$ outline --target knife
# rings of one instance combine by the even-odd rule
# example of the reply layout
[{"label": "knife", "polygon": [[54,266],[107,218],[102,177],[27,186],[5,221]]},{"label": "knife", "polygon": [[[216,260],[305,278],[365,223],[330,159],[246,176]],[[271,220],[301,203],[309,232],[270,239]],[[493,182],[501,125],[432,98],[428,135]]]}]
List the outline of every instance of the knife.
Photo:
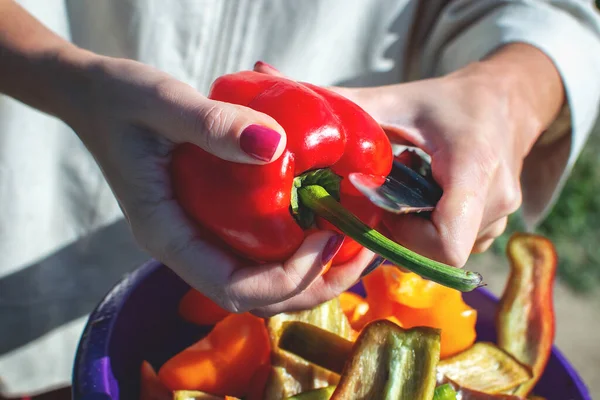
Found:
[{"label": "knife", "polygon": [[[386,177],[377,176],[361,173],[349,173],[349,179],[353,186],[369,199],[372,203],[388,212],[399,214],[417,213],[425,218],[429,218],[430,214],[434,209],[443,193],[441,188],[432,177],[430,164],[413,150],[406,150],[396,157],[395,156],[390,174]],[[365,276],[386,261],[382,256],[377,255],[365,269],[361,276]]]}]

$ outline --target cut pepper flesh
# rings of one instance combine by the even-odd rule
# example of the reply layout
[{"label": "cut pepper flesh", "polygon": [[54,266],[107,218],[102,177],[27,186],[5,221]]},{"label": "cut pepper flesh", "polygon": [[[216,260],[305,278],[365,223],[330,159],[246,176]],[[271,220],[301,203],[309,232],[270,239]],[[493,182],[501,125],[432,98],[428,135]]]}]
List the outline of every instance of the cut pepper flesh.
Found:
[{"label": "cut pepper flesh", "polygon": [[514,393],[525,397],[535,385],[543,372],[551,354],[555,331],[555,320],[553,302],[553,286],[557,264],[557,257],[555,249],[551,241],[541,236],[529,234],[515,234],[510,239],[507,248],[507,253],[511,266],[510,275],[498,309],[496,323],[498,338],[498,345],[512,355],[523,364],[530,366],[533,372],[533,378],[522,384]]},{"label": "cut pepper flesh", "polygon": [[[363,279],[369,310],[366,316],[357,321],[364,324],[378,319],[388,319],[393,316],[398,321],[399,325],[405,328],[424,326],[441,329],[441,358],[449,357],[469,348],[476,341],[476,329],[477,311],[464,302],[461,292],[424,279],[413,273],[400,271],[394,266],[382,265]],[[354,329],[360,329],[359,323],[355,323]]]},{"label": "cut pepper flesh", "polygon": [[331,399],[336,400],[372,398],[397,399],[405,398],[418,399],[431,399],[435,388],[436,374],[435,370],[439,359],[439,330],[425,327],[406,330],[387,320],[379,320],[366,325],[355,343],[311,325],[299,322],[290,322],[286,324],[279,343],[281,348],[340,374],[341,378]]},{"label": "cut pepper flesh", "polygon": [[531,370],[522,364],[509,354],[492,343],[484,342],[478,342],[469,349],[455,356],[440,362],[438,366],[438,373],[442,374],[463,387],[491,394],[503,393],[518,386],[532,378]]},{"label": "cut pepper flesh", "polygon": [[268,364],[270,349],[267,331],[263,320],[248,313],[242,314],[231,314],[215,325],[213,329],[206,337],[172,357],[160,368],[158,376],[162,383],[171,390],[195,390],[222,396],[226,395],[244,397],[255,374],[264,364]]},{"label": "cut pepper flesh", "polygon": [[283,331],[283,326],[291,321],[302,321],[312,326],[321,328],[325,331],[345,339],[351,339],[354,333],[343,312],[339,299],[335,298],[312,309],[298,312],[282,313],[270,318],[267,323],[271,346],[271,370],[266,387],[264,396],[264,400],[279,400],[308,390],[337,384],[340,376],[317,364],[312,364],[293,354],[281,351],[279,347],[280,337]]},{"label": "cut pepper flesh", "polygon": [[369,324],[361,333],[345,366],[339,383],[331,398],[333,400],[355,400],[376,398],[393,400],[398,399],[430,400],[433,396],[436,383],[436,366],[439,359],[440,337],[438,330],[429,328],[415,328],[406,330],[387,320],[380,320]]}]

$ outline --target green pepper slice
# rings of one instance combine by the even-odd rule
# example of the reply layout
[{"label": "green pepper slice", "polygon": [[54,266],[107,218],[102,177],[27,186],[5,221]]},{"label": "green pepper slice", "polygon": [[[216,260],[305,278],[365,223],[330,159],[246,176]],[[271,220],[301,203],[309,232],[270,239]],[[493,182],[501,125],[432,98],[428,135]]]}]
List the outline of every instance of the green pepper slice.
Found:
[{"label": "green pepper slice", "polygon": [[551,241],[539,235],[518,233],[512,236],[507,246],[507,253],[511,266],[511,272],[500,303],[496,318],[498,345],[522,363],[531,367],[533,374],[532,378],[518,387],[514,393],[521,396],[526,396],[536,384],[544,370],[550,356],[555,334],[555,319],[553,301],[553,286],[557,265],[557,254]]},{"label": "green pepper slice", "polygon": [[296,395],[288,398],[287,400],[329,400],[331,397],[336,387],[337,386],[328,386],[322,388],[310,390]]},{"label": "green pepper slice", "polygon": [[319,363],[314,364],[294,354],[280,350],[279,344],[284,325],[292,321],[300,321],[312,326],[317,327],[337,337],[350,339],[352,331],[349,323],[343,312],[338,297],[311,309],[304,311],[278,314],[268,319],[267,326],[271,343],[271,351],[272,369],[264,393],[264,400],[280,400],[309,390],[337,384],[339,380],[339,374],[322,367]]},{"label": "green pepper slice", "polygon": [[452,357],[441,361],[438,366],[438,373],[442,374],[462,387],[490,394],[504,393],[531,379],[533,375],[530,369],[521,363],[508,353],[492,343],[484,342],[477,342],[470,348]]}]

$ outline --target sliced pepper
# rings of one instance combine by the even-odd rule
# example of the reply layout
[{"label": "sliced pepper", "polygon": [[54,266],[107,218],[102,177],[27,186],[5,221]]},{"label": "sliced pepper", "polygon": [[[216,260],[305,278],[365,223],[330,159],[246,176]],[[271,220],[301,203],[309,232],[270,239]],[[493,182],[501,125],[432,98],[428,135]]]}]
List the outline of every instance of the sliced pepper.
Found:
[{"label": "sliced pepper", "polygon": [[457,394],[453,387],[449,384],[444,384],[435,388],[434,397],[433,395],[433,400],[456,400],[457,398]]},{"label": "sliced pepper", "polygon": [[551,241],[538,235],[520,233],[512,235],[507,246],[507,253],[511,267],[510,275],[500,302],[496,318],[498,345],[522,363],[532,368],[533,378],[519,386],[514,394],[526,396],[536,384],[544,370],[550,356],[555,333],[555,319],[553,301],[553,286],[557,265],[557,254]]},{"label": "sliced pepper", "polygon": [[405,330],[388,321],[383,320],[373,322],[366,326],[357,340],[350,358],[346,364],[340,380],[331,398],[333,400],[352,400],[376,398],[381,399],[402,399],[429,400],[433,398],[436,382],[436,366],[439,360],[440,338],[439,330],[424,327]]},{"label": "sliced pepper", "polygon": [[455,391],[458,399],[465,400],[525,400],[525,398],[519,396],[508,394],[491,394],[474,390],[472,389],[462,387],[456,383],[445,377],[441,384],[447,384],[451,386]]},{"label": "sliced pepper", "polygon": [[205,337],[168,360],[160,369],[158,375],[161,382],[171,390],[195,390],[222,396],[227,395],[241,397],[246,395],[252,379],[255,375],[256,371],[269,362],[270,348],[268,334],[264,320],[247,313],[242,314],[231,314],[215,325],[212,331]]},{"label": "sliced pepper", "polygon": [[341,307],[352,328],[356,331],[361,330],[367,322],[369,307],[369,305],[365,298],[354,293],[350,292],[343,292],[339,297]]},{"label": "sliced pepper", "polygon": [[302,358],[288,352],[280,350],[279,344],[284,325],[292,321],[302,321],[312,326],[320,328],[343,339],[351,339],[353,335],[352,329],[341,307],[339,298],[335,298],[309,310],[298,312],[282,313],[270,318],[267,323],[271,346],[271,352],[272,370],[266,386],[264,398],[268,400],[279,400],[309,390],[337,384],[340,376],[318,365],[312,364]]},{"label": "sliced pepper", "polygon": [[140,393],[139,400],[172,400],[172,393],[159,379],[154,369],[150,363],[146,361],[143,361],[140,368]]},{"label": "sliced pepper", "polygon": [[[352,342],[323,330],[313,325],[300,322],[289,322],[285,324],[279,344],[283,350],[294,353],[310,362],[327,368],[336,373],[342,374],[344,366],[354,350]],[[438,370],[437,372],[439,385],[450,384],[462,400],[521,400],[523,397],[507,394],[491,394],[463,387],[450,379]]]},{"label": "sliced pepper", "polygon": [[351,353],[354,343],[338,335],[314,325],[298,321],[291,321],[284,324],[278,345],[280,349],[294,354],[309,362],[327,369],[340,375]]},{"label": "sliced pepper", "polygon": [[[383,265],[364,278],[363,283],[367,294],[366,298],[369,304],[369,313],[363,320],[368,322],[379,319],[387,319],[391,316],[395,317],[403,328],[426,326],[441,329],[441,358],[446,358],[467,349],[476,341],[476,331],[477,311],[465,303],[460,292],[426,280],[410,272],[403,272],[391,266]],[[420,297],[429,297],[428,301]]]},{"label": "sliced pepper", "polygon": [[210,394],[198,391],[193,391],[183,390],[181,391],[177,391],[173,392],[173,400],[227,400],[229,399],[234,400],[235,398],[228,396],[222,397],[224,396],[217,396]]},{"label": "sliced pepper", "polygon": [[299,322],[286,323],[280,342],[281,348],[340,374],[341,378],[331,399],[334,400],[370,398],[401,399],[405,398],[416,399],[432,399],[435,386],[435,370],[439,357],[439,330],[424,327],[405,330],[388,320],[380,320],[371,323],[365,327],[355,343],[311,325]]},{"label": "sliced pepper", "polygon": [[509,354],[492,343],[484,342],[478,342],[466,351],[440,362],[438,366],[438,372],[455,382],[462,387],[490,394],[506,393],[510,390],[531,379],[533,375],[530,369],[522,364]]},{"label": "sliced pepper", "polygon": [[209,298],[200,292],[194,289],[190,289],[182,298],[179,304],[178,311],[180,316],[187,321],[200,325],[213,325],[220,321],[230,314],[228,311],[222,308]]},{"label": "sliced pepper", "polygon": [[378,290],[380,296],[390,302],[402,304],[408,307],[420,309],[434,307],[447,295],[448,291],[444,291],[445,287],[436,283],[422,278],[417,274],[409,272],[403,272],[396,268],[388,265],[378,268],[366,277],[364,281],[367,293],[371,294]]},{"label": "sliced pepper", "polygon": [[329,400],[331,397],[336,387],[334,386],[329,386],[318,389],[315,389],[304,392],[291,397],[287,398],[287,400]]},{"label": "sliced pepper", "polygon": [[250,386],[248,387],[247,394],[243,400],[263,400],[264,398],[266,386],[271,373],[272,367],[270,362],[263,364],[255,371],[253,376],[250,381]]}]

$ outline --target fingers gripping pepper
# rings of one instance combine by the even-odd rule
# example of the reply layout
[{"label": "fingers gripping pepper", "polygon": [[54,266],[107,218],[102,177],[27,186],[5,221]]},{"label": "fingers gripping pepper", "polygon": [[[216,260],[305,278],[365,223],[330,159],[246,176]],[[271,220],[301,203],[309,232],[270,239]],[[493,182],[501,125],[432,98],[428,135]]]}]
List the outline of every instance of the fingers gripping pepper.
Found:
[{"label": "fingers gripping pepper", "polygon": [[481,285],[481,276],[432,261],[400,246],[373,229],[381,219],[382,211],[373,205],[352,186],[346,177],[354,171],[383,177],[391,171],[393,156],[389,140],[377,122],[355,104],[339,95],[325,89],[279,77],[246,71],[221,77],[215,81],[210,93],[211,99],[245,106],[264,113],[275,119],[286,131],[287,143],[285,151],[277,160],[265,165],[238,164],[221,159],[190,143],[178,145],[173,154],[171,167],[174,194],[186,212],[201,225],[212,231],[223,241],[243,256],[259,262],[280,262],[289,258],[300,246],[305,236],[304,230],[316,225],[320,228],[339,230],[355,241],[348,239],[333,262],[333,266],[351,258],[364,246],[392,261],[435,281],[467,292]]},{"label": "fingers gripping pepper", "polygon": [[[329,168],[342,177],[357,171],[378,175],[387,175],[391,169],[392,157],[391,145],[379,125],[356,105],[330,92],[282,78],[247,71],[221,77],[215,81],[210,93],[212,99],[246,106],[271,116],[286,130],[287,146],[283,155],[270,164],[262,166],[235,164],[218,158],[191,144],[180,145],[173,156],[174,188],[178,198],[187,212],[212,230],[230,245],[245,255],[260,261],[281,261],[290,257],[304,239],[303,229],[289,212],[294,177],[308,171],[321,168]],[[342,204],[348,199],[354,212],[361,212],[364,221],[376,224],[382,213],[361,196],[351,184],[344,181],[339,189]],[[207,175],[206,171],[219,171]]]}]

